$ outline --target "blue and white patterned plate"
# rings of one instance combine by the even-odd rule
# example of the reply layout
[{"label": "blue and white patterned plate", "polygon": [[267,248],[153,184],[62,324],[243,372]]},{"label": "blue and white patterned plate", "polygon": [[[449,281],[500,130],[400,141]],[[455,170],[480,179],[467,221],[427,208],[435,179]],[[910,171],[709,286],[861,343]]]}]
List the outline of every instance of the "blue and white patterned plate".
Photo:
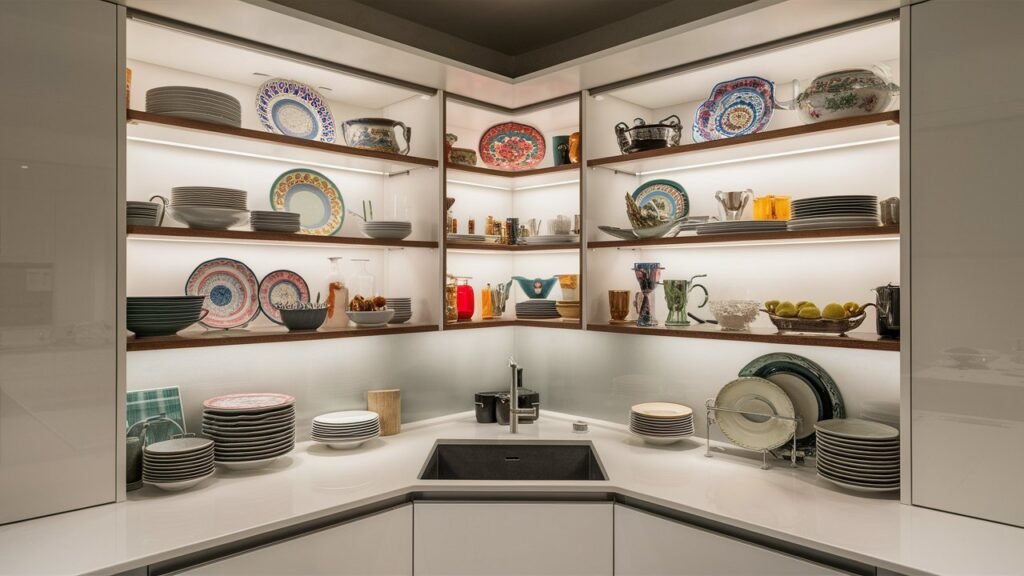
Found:
[{"label": "blue and white patterned plate", "polygon": [[759,132],[765,128],[771,120],[775,104],[773,83],[763,78],[752,76],[748,76],[717,84],[712,90],[709,98],[696,109],[692,131],[693,141],[698,142],[725,139]]},{"label": "blue and white patterned plate", "polygon": [[659,215],[659,220],[666,222],[680,220],[688,215],[690,210],[688,196],[684,188],[675,181],[660,179],[650,181],[641,185],[632,193],[632,197],[642,210],[655,210]]},{"label": "blue and white patterned plate", "polygon": [[201,263],[191,274],[186,283],[185,291],[186,295],[206,295],[203,307],[210,312],[200,323],[208,328],[227,329],[248,325],[260,312],[258,292],[259,286],[257,278],[251,269],[242,262],[228,258],[217,258]]},{"label": "blue and white patterned plate", "polygon": [[263,83],[258,90],[256,98],[256,110],[261,124],[266,131],[304,139],[333,143],[336,139],[336,129],[333,115],[327,101],[317,90],[300,82],[278,78],[274,78]]}]

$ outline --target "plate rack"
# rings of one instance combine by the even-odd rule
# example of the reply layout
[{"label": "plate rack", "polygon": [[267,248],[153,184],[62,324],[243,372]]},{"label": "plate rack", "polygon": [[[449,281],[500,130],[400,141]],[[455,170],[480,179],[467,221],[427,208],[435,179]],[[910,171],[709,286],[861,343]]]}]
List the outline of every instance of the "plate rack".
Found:
[{"label": "plate rack", "polygon": [[[705,436],[706,444],[706,448],[705,457],[712,457],[711,441],[710,436],[711,425],[714,420],[713,414],[719,412],[724,412],[761,417],[778,420],[790,421],[795,422],[798,427],[802,421],[800,416],[788,417],[775,414],[768,414],[730,409],[716,406],[714,399],[709,399],[705,401],[706,413],[706,432]],[[791,467],[797,467],[797,462],[798,454],[796,433],[791,439],[792,447],[789,458]],[[770,468],[768,461],[768,456],[772,451],[769,449],[758,450],[760,451],[762,458],[761,470],[766,470]]]}]

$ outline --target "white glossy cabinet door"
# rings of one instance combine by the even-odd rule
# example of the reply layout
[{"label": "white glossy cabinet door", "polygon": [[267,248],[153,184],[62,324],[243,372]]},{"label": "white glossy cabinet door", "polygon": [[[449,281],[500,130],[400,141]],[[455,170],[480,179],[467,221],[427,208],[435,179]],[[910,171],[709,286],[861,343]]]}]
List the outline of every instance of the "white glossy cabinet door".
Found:
[{"label": "white glossy cabinet door", "polygon": [[611,575],[613,566],[612,503],[535,503],[415,502],[414,558],[415,574],[421,576],[589,576]]},{"label": "white glossy cabinet door", "polygon": [[118,478],[124,475],[115,465],[118,436],[117,407],[118,175],[119,94],[125,89],[118,81],[119,10],[115,4],[94,0],[5,0],[0,5],[0,75],[7,85],[0,93],[0,325],[0,524],[115,501]]},{"label": "white glossy cabinet door", "polygon": [[412,576],[412,505],[408,504],[398,508],[231,557],[181,572],[190,576],[290,576]]},{"label": "white glossy cabinet door", "polygon": [[910,337],[911,499],[914,504],[1024,527],[1024,459],[1020,455],[1024,437],[1024,193],[1021,189],[1021,169],[1024,146],[1024,74],[1020,74],[1024,45],[1024,3],[1019,0],[933,0],[910,7],[910,232],[911,330]]},{"label": "white glossy cabinet door", "polygon": [[664,518],[616,504],[615,509],[615,576],[735,576],[756,574],[771,575],[820,575],[843,574],[820,565]]}]

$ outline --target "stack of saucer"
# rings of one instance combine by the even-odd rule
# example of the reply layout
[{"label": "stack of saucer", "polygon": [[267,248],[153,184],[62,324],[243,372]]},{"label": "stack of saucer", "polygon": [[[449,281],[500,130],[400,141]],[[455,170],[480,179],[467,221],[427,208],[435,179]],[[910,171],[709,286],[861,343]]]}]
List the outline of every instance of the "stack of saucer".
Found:
[{"label": "stack of saucer", "polygon": [[652,402],[632,406],[630,417],[630,431],[647,443],[662,445],[672,444],[693,435],[694,431],[692,409],[684,405],[664,402]]},{"label": "stack of saucer", "polygon": [[241,128],[241,106],[237,99],[225,93],[202,88],[186,86],[167,86],[150,89],[146,93],[146,112],[179,117],[206,122],[222,124]]},{"label": "stack of saucer", "polygon": [[401,324],[407,322],[412,317],[411,298],[407,297],[386,297],[386,307],[395,311],[395,312],[388,324]]},{"label": "stack of saucer", "polygon": [[168,491],[184,490],[196,485],[214,474],[214,442],[204,438],[184,437],[154,443],[145,447],[143,454],[143,483]]},{"label": "stack of saucer", "polygon": [[815,426],[816,436],[816,468],[819,476],[839,486],[856,491],[878,492],[900,490],[900,449],[899,430],[886,424],[860,419],[833,419],[818,422]]},{"label": "stack of saucer", "polygon": [[160,226],[161,205],[154,202],[132,201],[126,201],[126,224],[130,226]]},{"label": "stack of saucer", "polygon": [[410,235],[412,231],[412,226],[411,222],[401,221],[366,221],[361,223],[360,227],[363,234],[370,238],[381,239],[400,240]]},{"label": "stack of saucer", "polygon": [[375,412],[359,410],[334,412],[314,417],[312,425],[312,439],[336,449],[352,449],[380,435],[380,426],[379,415]]},{"label": "stack of saucer", "polygon": [[192,228],[211,229],[225,229],[241,224],[248,218],[247,201],[247,192],[243,190],[201,186],[173,187],[170,211],[172,217]]},{"label": "stack of saucer", "polygon": [[540,319],[559,318],[560,316],[555,301],[546,299],[530,299],[523,302],[516,302],[516,317],[520,319]]},{"label": "stack of saucer", "polygon": [[216,463],[231,469],[251,469],[264,467],[293,449],[295,441],[295,417],[294,398],[288,395],[273,393],[251,393],[227,395],[208,399],[203,404],[203,434],[214,440]]},{"label": "stack of saucer", "polygon": [[252,230],[257,231],[289,233],[295,233],[299,232],[301,228],[300,221],[300,214],[293,212],[259,211],[250,211],[250,223]]}]

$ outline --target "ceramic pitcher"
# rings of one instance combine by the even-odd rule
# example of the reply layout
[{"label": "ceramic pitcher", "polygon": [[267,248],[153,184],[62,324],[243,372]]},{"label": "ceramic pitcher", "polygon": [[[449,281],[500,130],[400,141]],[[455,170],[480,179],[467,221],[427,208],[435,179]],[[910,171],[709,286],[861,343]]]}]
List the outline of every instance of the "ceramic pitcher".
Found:
[{"label": "ceramic pitcher", "polygon": [[[411,128],[401,122],[385,118],[359,118],[348,120],[342,124],[342,133],[347,145],[352,147],[384,152],[403,154],[408,154],[410,148],[411,134]],[[401,128],[405,146],[399,149],[395,128]]]},{"label": "ceramic pitcher", "polygon": [[664,280],[663,286],[669,313],[666,322],[667,326],[690,326],[687,314],[688,295],[693,289],[698,288],[704,293],[704,301],[697,308],[707,305],[709,296],[706,287],[693,281],[698,278],[707,276],[703,274],[692,277],[688,280]]}]

